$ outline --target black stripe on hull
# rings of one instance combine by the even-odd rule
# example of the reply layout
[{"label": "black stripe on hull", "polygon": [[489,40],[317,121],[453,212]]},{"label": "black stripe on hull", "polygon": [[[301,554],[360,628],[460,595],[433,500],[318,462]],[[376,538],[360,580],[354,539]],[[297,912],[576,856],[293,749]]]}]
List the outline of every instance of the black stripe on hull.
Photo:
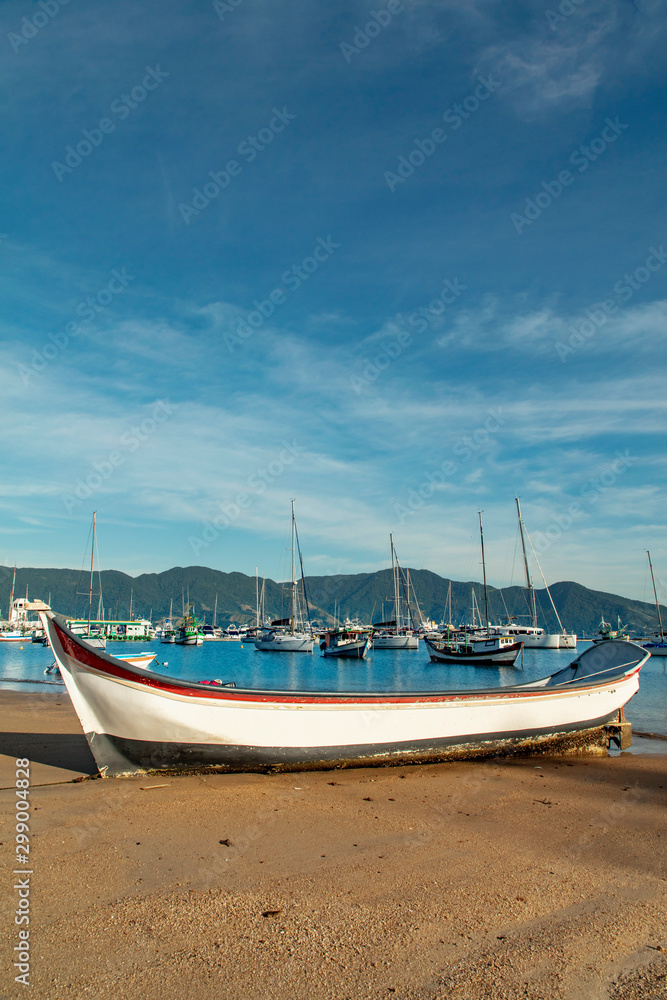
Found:
[{"label": "black stripe on hull", "polygon": [[431,662],[484,666],[514,666],[519,653],[504,658],[500,657],[494,658],[490,656],[484,656],[477,654],[462,654],[458,656],[443,654],[436,655],[431,652],[430,656]]},{"label": "black stripe on hull", "polygon": [[398,765],[501,755],[600,751],[607,747],[608,739],[604,726],[618,718],[618,711],[608,716],[580,723],[567,724],[555,729],[527,730],[509,733],[478,734],[391,744],[364,744],[353,746],[319,747],[261,747],[206,744],[162,743],[132,740],[110,735],[91,733],[86,735],[99,770],[107,777],[159,771],[182,772],[250,772],[320,770],[350,767]]}]

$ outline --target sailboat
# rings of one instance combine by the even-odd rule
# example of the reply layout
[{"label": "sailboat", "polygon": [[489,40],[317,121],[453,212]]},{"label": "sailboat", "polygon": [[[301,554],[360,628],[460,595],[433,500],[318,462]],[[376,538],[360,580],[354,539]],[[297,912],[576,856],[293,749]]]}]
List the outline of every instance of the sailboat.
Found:
[{"label": "sailboat", "polygon": [[24,642],[26,638],[24,632],[20,629],[10,627],[15,620],[14,597],[16,570],[16,565],[15,563],[13,574],[12,584],[9,605],[9,628],[0,632],[0,642]]},{"label": "sailboat", "polygon": [[[373,633],[372,641],[374,649],[418,649],[419,639],[408,626],[408,618],[412,618],[407,592],[403,601],[402,590],[405,591],[405,581],[395,551],[392,534],[390,534],[390,541],[394,597],[393,601],[395,617],[393,621],[378,623],[373,627],[380,630]],[[403,603],[406,603],[406,613],[403,612]]]},{"label": "sailboat", "polygon": [[[79,633],[80,638],[84,640],[91,647],[97,649],[106,649],[106,636],[100,631],[93,632],[91,628],[92,602],[94,567],[94,561],[96,534],[96,512],[93,512],[91,556],[89,587],[88,617],[87,622],[87,631],[83,634]],[[101,590],[101,579],[100,581],[100,592]]]},{"label": "sailboat", "polygon": [[[254,638],[256,650],[265,651],[298,652],[312,653],[314,644],[311,632],[306,632],[300,619],[298,584],[296,574],[295,547],[298,543],[298,536],[296,525],[294,507],[294,500],[291,500],[291,566],[292,570],[291,589],[291,613],[289,618],[274,621]],[[301,561],[301,583],[303,589],[303,567]]]},{"label": "sailboat", "polygon": [[162,628],[160,639],[160,643],[173,644],[176,640],[176,632],[173,626],[172,620],[173,608],[173,597],[170,600],[170,608],[169,617],[164,622]]},{"label": "sailboat", "polygon": [[652,582],[660,631],[657,642],[649,642],[643,644],[643,648],[649,651],[652,656],[667,656],[667,644],[665,632],[663,626],[661,610],[657,594],[652,564],[649,551],[647,550],[648,559]]},{"label": "sailboat", "polygon": [[513,666],[524,644],[510,636],[492,633],[489,623],[488,600],[488,588],[486,574],[482,512],[478,511],[479,521],[484,593],[485,627],[482,634],[477,633],[469,639],[465,630],[463,639],[455,642],[437,641],[425,638],[425,642],[430,654],[431,661],[453,664],[479,666]]},{"label": "sailboat", "polygon": [[[493,634],[513,636],[521,640],[526,648],[541,648],[556,649],[561,648],[561,634],[551,634],[537,625],[537,613],[535,591],[529,568],[524,533],[524,527],[519,498],[515,497],[517,513],[528,596],[531,626],[521,625],[510,622],[505,626],[493,626]],[[563,645],[572,648],[576,647],[576,636],[570,637],[562,628],[562,624],[558,618],[563,633],[567,638],[563,640]]]}]

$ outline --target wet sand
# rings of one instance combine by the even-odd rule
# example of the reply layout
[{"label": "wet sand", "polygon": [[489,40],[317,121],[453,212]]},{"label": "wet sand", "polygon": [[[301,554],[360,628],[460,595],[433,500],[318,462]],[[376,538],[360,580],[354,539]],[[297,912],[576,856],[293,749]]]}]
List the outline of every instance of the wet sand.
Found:
[{"label": "wet sand", "polygon": [[31,991],[13,981],[15,891],[5,889],[2,996],[144,1000],[352,1000],[377,998],[483,1000],[656,1000],[667,996],[667,918],[665,868],[667,757],[515,758],[394,768],[269,775],[218,775],[89,780],[96,769],[67,696],[0,691],[0,767],[6,888],[14,868],[13,817],[15,757],[31,758]]}]

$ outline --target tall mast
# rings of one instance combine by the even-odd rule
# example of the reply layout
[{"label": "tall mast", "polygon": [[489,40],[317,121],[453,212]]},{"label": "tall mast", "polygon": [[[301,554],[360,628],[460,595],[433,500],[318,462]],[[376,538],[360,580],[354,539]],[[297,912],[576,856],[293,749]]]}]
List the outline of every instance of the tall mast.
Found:
[{"label": "tall mast", "polygon": [[451,579],[448,585],[448,589],[446,605],[445,612],[447,615],[447,609],[448,611],[447,625],[451,624]]},{"label": "tall mast", "polygon": [[291,501],[291,562],[292,570],[291,593],[291,607],[290,630],[292,635],[294,634],[296,617],[296,577],[295,554],[295,529],[294,498]]},{"label": "tall mast", "polygon": [[16,562],[15,564],[13,574],[12,584],[10,598],[8,620],[11,622],[13,619],[13,604],[15,584],[16,570]]},{"label": "tall mast", "polygon": [[489,629],[488,602],[488,592],[486,576],[485,562],[484,545],[482,519],[482,513],[480,510],[479,513],[480,536],[483,574],[484,593],[485,605],[485,616],[487,636],[490,634]]},{"label": "tall mast", "polygon": [[260,629],[259,628],[259,596],[258,573],[258,567],[256,567],[256,630]]},{"label": "tall mast", "polygon": [[132,615],[133,593],[133,589],[131,588],[130,602],[129,609],[129,620],[132,621]]},{"label": "tall mast", "polygon": [[214,629],[216,625],[217,615],[217,608],[218,596],[216,591],[214,609],[213,624]]},{"label": "tall mast", "polygon": [[565,630],[555,605],[538,557],[529,534],[526,532],[528,539],[534,558],[540,572],[541,577],[555,616],[559,626],[561,633],[565,634]]},{"label": "tall mast", "polygon": [[661,641],[664,637],[664,633],[661,612],[656,589],[650,554],[651,553],[647,550],[649,564],[657,611],[660,629]]},{"label": "tall mast", "polygon": [[400,627],[400,604],[398,582],[398,575],[396,567],[395,552],[393,542],[393,536],[390,532],[391,562],[392,560],[392,571],[394,587],[394,598],[395,626],[396,634],[398,634]]},{"label": "tall mast", "polygon": [[90,635],[91,623],[92,594],[93,584],[94,560],[95,537],[96,525],[96,512],[93,512],[92,540],[91,551],[91,565],[90,572],[89,595],[88,622],[88,635]]},{"label": "tall mast", "polygon": [[523,523],[519,498],[515,497],[516,502],[523,556],[526,579],[526,583],[529,593],[530,610],[533,628],[537,627],[536,602],[534,589],[531,579],[527,560],[527,556],[524,536]]}]

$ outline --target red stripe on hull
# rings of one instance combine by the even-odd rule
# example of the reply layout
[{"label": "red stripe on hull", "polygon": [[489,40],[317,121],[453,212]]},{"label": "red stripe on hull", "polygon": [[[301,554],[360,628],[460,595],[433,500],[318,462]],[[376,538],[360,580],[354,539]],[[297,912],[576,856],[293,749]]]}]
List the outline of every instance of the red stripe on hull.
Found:
[{"label": "red stripe on hull", "polygon": [[[279,692],[255,692],[241,689],[217,688],[195,682],[185,682],[181,685],[174,685],[160,675],[147,673],[139,668],[128,670],[108,656],[103,657],[72,638],[52,619],[64,651],[79,664],[95,672],[153,689],[157,692],[227,702],[248,702],[315,705],[346,705],[355,704],[362,706],[377,704],[416,705],[420,704],[472,700],[507,700],[533,697],[538,698],[555,693],[553,689],[541,688],[504,692],[500,688],[486,694],[474,690],[433,694],[405,694],[341,695],[334,693],[324,696],[320,693],[306,694],[287,694]],[[596,690],[600,684],[577,687],[577,691]],[[638,666],[628,677],[640,672]]]}]

